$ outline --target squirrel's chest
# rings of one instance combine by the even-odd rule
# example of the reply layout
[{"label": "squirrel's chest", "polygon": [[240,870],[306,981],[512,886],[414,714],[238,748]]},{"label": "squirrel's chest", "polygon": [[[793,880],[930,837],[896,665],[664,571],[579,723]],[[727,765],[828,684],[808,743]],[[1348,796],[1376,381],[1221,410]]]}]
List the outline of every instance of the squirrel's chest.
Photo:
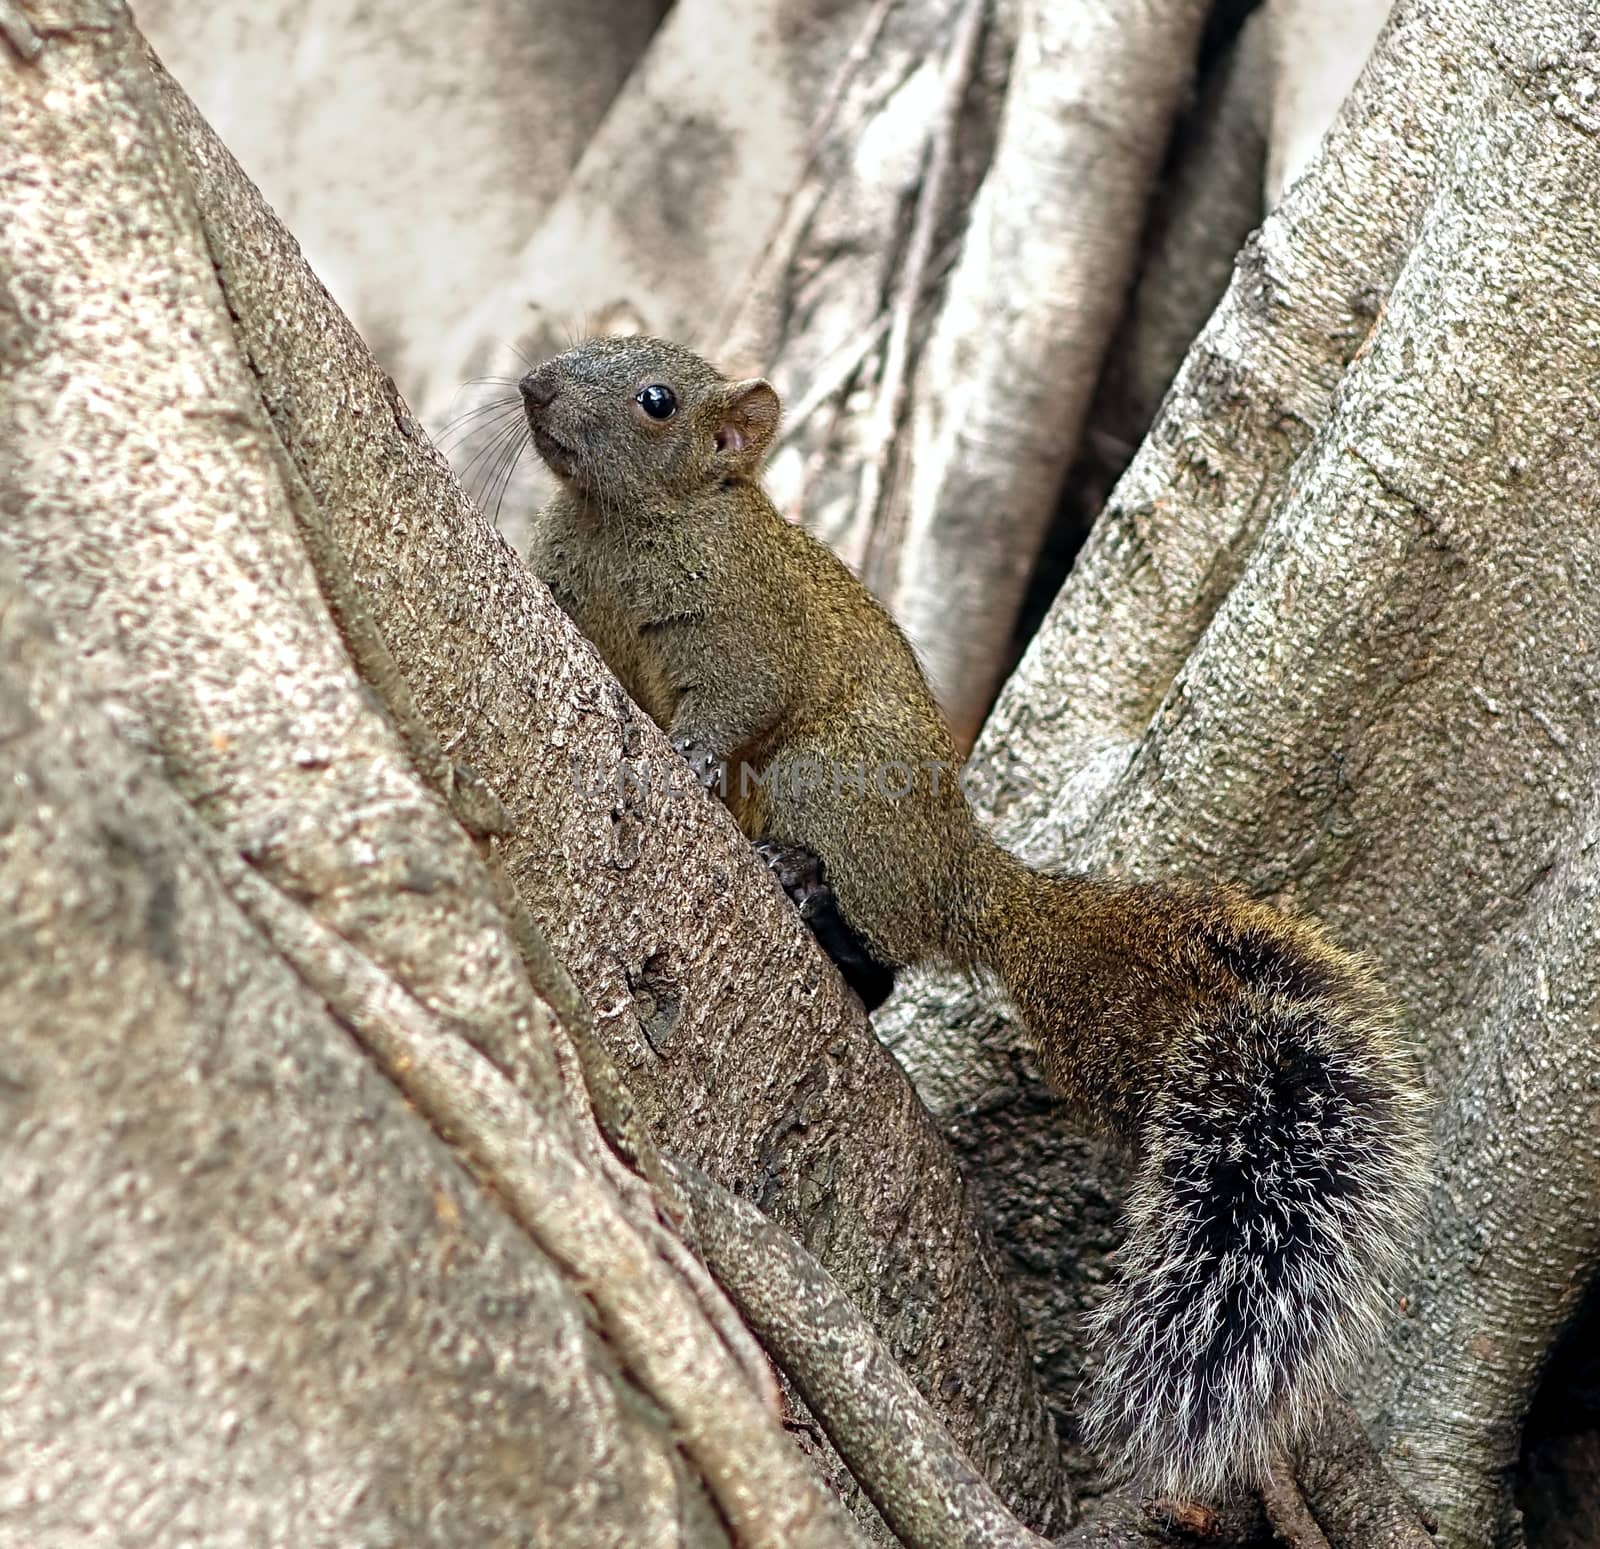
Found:
[{"label": "squirrel's chest", "polygon": [[663,649],[673,622],[692,615],[703,606],[704,576],[695,566],[658,547],[636,543],[627,555],[598,554],[592,545],[561,541],[561,534],[551,534],[529,554],[531,563],[575,625],[597,648],[610,669],[637,702],[662,724],[670,718],[680,691]]}]

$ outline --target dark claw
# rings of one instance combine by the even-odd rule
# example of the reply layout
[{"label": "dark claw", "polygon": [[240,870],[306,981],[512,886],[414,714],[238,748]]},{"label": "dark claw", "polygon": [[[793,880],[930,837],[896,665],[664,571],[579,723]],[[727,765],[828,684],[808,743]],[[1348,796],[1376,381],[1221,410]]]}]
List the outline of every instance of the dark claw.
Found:
[{"label": "dark claw", "polygon": [[803,847],[763,839],[754,846],[822,946],[869,1013],[880,1006],[894,988],[895,969],[876,959],[867,943],[845,919],[819,856]]},{"label": "dark claw", "polygon": [[823,864],[818,856],[806,849],[763,839],[755,842],[755,847],[780,885],[804,918],[810,920],[820,908],[837,907],[833,891],[824,879]]},{"label": "dark claw", "polygon": [[723,787],[725,766],[702,743],[690,736],[676,735],[669,738],[671,746],[689,765],[704,789],[711,792],[719,792]]}]

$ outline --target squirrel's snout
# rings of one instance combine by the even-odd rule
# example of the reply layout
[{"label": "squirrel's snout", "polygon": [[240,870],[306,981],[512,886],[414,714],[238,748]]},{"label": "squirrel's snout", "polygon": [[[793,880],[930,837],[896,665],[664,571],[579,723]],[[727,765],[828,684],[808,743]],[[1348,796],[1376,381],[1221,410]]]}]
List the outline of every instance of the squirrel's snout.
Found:
[{"label": "squirrel's snout", "polygon": [[528,373],[521,378],[518,384],[519,391],[529,412],[543,412],[553,403],[559,394],[559,388],[553,376],[541,370]]},{"label": "squirrel's snout", "polygon": [[546,365],[524,375],[518,383],[533,447],[551,471],[564,480],[581,479],[582,461],[573,446],[574,434],[571,428],[562,422],[573,419],[570,402],[552,416],[551,411],[561,397],[561,374]]}]

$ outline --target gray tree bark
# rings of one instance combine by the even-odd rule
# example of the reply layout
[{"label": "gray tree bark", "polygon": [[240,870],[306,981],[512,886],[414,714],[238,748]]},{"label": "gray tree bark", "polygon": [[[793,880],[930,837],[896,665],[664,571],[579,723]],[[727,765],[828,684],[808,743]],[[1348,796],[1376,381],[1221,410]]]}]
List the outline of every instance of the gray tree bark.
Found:
[{"label": "gray tree bark", "polygon": [[[239,1542],[785,1542],[893,1541],[821,1434],[828,1432],[909,1541],[1027,1542],[978,1478],[1032,1526],[1055,1531],[1069,1513],[1047,1396],[1075,1482],[1099,1485],[1074,1439],[1079,1317],[1100,1295],[1118,1237],[1119,1157],[1062,1124],[1005,1017],[975,987],[920,980],[881,1019],[934,1120],[716,806],[669,787],[665,745],[459,493],[411,412],[178,87],[147,66],[115,3],[0,4],[0,541],[22,578],[1,577],[0,978],[28,1015],[0,1036],[5,1255],[23,1296],[2,1298],[0,1525],[30,1543],[192,1541],[223,1521]],[[1040,861],[1229,880],[1320,917],[1375,959],[1404,1002],[1436,1100],[1433,1196],[1388,1339],[1351,1382],[1367,1430],[1451,1546],[1517,1544],[1514,1465],[1540,1370],[1600,1264],[1600,998],[1596,994],[1596,426],[1600,377],[1600,57],[1571,0],[1403,0],[1330,136],[1255,238],[978,747],[984,803],[1006,839]],[[544,232],[608,231],[595,306],[660,292],[661,325],[772,363],[793,415],[773,473],[780,493],[865,562],[861,467],[925,415],[958,303],[976,340],[1022,269],[976,262],[993,223],[961,224],[977,189],[1005,171],[1019,19],[1007,4],[858,4],[829,12],[825,112],[809,118],[798,59],[755,32],[786,105],[769,210],[693,264],[656,264],[670,237],[611,221],[605,201],[650,172],[651,82],[692,64],[689,0],[596,132],[551,151],[563,170],[587,147]],[[660,1146],[758,1203],[819,1258],[836,1350],[789,1419],[814,1457],[803,1466],[780,1433],[765,1363],[695,1257]],[[1124,336],[1146,404],[1212,277],[1178,295],[1195,210],[1290,131],[1222,87]],[[1299,1464],[1313,1531],[1350,1549],[1417,1541],[1350,1431]],[[920,1389],[912,1476],[896,1475],[854,1372],[897,1360]],[[1167,1542],[1155,1516],[1120,1498],[1068,1542]],[[592,125],[650,24],[636,6],[588,81]],[[1097,280],[1109,331],[1142,209],[1131,200]],[[1123,92],[1141,168],[1173,96]],[[739,153],[709,207],[753,178],[735,92],[717,119]],[[1171,1506],[1224,1542],[1259,1542],[1260,1518]],[[998,509],[1019,489],[1052,486],[1018,458],[992,468]],[[768,1347],[815,1359],[814,1327],[779,1325]],[[851,1526],[813,1480],[818,1469],[858,1512]],[[1104,335],[1069,366],[1087,392]],[[908,471],[894,451],[882,467],[891,501]]]},{"label": "gray tree bark", "polygon": [[[680,1454],[668,1411],[639,1386],[596,1328],[592,1305],[364,1056],[317,990],[267,945],[222,879],[254,874],[175,791],[153,759],[116,728],[127,708],[86,686],[8,567],[0,586],[0,725],[7,777],[0,785],[0,903],[8,922],[0,965],[7,1009],[0,1101],[0,1226],[8,1286],[0,1301],[0,1386],[7,1394],[0,1466],[0,1537],[40,1549],[95,1544],[340,1545],[393,1542],[473,1545],[518,1539],[624,1545],[727,1542],[710,1495]],[[612,1483],[594,1476],[594,1458],[613,1459]]]},{"label": "gray tree bark", "polygon": [[[1596,1065],[1600,1044],[1592,865],[1597,721],[1594,518],[1600,481],[1589,443],[1597,408],[1596,118],[1590,104],[1595,42],[1572,7],[1403,3],[1324,151],[1259,233],[979,745],[1002,832],[1037,858],[1151,877],[1176,874],[1240,880],[1255,894],[1314,911],[1375,960],[1403,1001],[1437,1100],[1433,1205],[1392,1329],[1355,1391],[1398,1476],[1439,1520],[1441,1543],[1481,1545],[1515,1541],[1511,1465],[1540,1364],[1598,1262]],[[1063,1141],[1018,1072],[1018,1043],[960,987],[930,984],[896,1008],[895,1047],[954,1134],[983,1140],[968,1156],[997,1200],[1057,1199],[1050,1221],[1004,1219],[1000,1235],[1026,1267],[1052,1242],[1089,1278],[1104,1235],[1103,1174]],[[1030,1327],[1059,1330],[1094,1288],[1024,1271]]]},{"label": "gray tree bark", "polygon": [[389,6],[362,0],[282,0],[270,5],[187,4],[180,0],[137,0],[138,23],[305,249],[317,273],[357,324],[373,352],[410,394],[439,367],[448,338],[507,271],[558,195],[667,8],[668,0],[495,0],[487,4],[424,3]]}]

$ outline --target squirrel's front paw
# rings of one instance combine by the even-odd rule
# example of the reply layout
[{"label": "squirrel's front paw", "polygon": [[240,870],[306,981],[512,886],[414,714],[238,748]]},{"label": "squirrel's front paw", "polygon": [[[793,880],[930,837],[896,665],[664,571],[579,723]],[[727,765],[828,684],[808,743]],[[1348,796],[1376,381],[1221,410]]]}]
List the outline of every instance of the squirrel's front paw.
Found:
[{"label": "squirrel's front paw", "polygon": [[725,762],[719,759],[702,743],[691,735],[675,734],[669,738],[671,746],[688,764],[703,788],[710,792],[720,791],[725,785]]}]

